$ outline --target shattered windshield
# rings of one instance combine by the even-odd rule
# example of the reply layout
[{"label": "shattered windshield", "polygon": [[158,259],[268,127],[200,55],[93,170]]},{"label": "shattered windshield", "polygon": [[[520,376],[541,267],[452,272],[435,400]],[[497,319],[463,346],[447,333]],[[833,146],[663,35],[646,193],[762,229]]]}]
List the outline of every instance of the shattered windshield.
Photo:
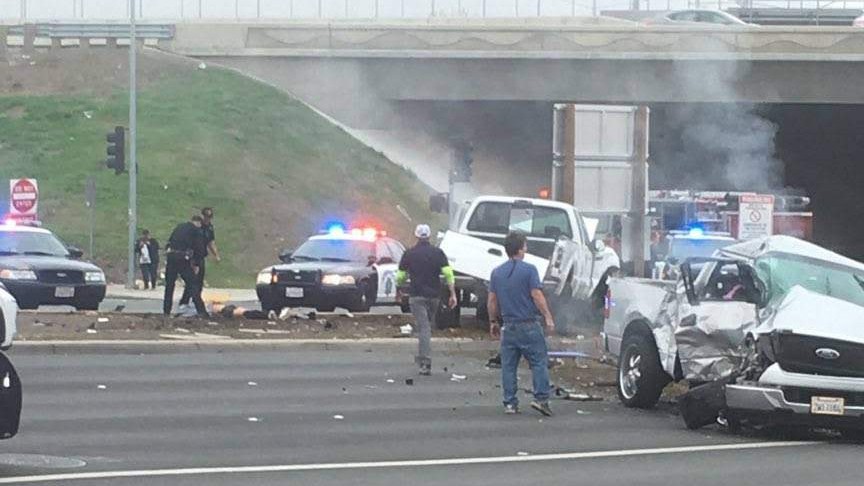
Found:
[{"label": "shattered windshield", "polygon": [[757,274],[766,287],[770,303],[779,303],[791,289],[797,285],[811,291],[850,302],[857,305],[864,306],[864,273],[854,271],[849,268],[829,265],[823,262],[802,259],[785,255],[772,255],[758,260],[756,266]]}]

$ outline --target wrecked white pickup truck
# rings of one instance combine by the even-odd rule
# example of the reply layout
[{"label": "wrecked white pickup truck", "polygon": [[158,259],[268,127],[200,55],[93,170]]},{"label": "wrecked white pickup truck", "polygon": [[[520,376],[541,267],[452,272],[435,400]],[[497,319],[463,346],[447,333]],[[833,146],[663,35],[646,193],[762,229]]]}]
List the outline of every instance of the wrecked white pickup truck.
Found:
[{"label": "wrecked white pickup truck", "polygon": [[[621,266],[618,254],[593,237],[598,221],[586,218],[572,205],[556,201],[502,196],[479,196],[461,206],[457,230],[446,232],[438,243],[447,256],[457,276],[456,286],[460,304],[453,310],[442,309],[438,314],[458,322],[460,307],[476,307],[479,321],[486,320],[487,286],[492,270],[508,260],[502,245],[508,231],[522,231],[528,238],[527,262],[536,266],[549,296],[560,297],[564,302],[584,302],[588,308],[596,300],[598,315],[601,310],[607,277]],[[564,325],[565,318],[556,316],[556,324]]]},{"label": "wrecked white pickup truck", "polygon": [[729,246],[717,252],[696,277],[687,263],[682,266],[682,275],[676,283],[633,279],[610,279],[603,336],[607,351],[618,357],[618,395],[626,407],[653,408],[666,383],[686,379],[692,389],[680,399],[682,416],[689,428],[697,428],[718,421],[734,428],[746,422],[758,424],[785,423],[830,427],[858,436],[864,428],[864,265],[815,245],[788,236],[772,236]]}]

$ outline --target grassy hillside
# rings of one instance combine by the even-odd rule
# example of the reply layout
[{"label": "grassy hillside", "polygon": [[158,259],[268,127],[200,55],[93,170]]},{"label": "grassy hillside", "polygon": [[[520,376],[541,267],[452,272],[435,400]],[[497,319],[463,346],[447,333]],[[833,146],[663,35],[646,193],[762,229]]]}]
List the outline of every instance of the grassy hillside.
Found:
[{"label": "grassy hillside", "polygon": [[[229,71],[211,68],[199,69],[196,63],[160,62],[150,58],[139,98],[139,228],[148,228],[163,242],[173,227],[203,206],[215,206],[217,238],[224,262],[208,266],[208,284],[215,286],[246,286],[252,283],[256,270],[272,262],[278,249],[294,246],[332,219],[378,223],[408,243],[412,223],[396,208],[399,204],[414,220],[433,220],[426,208],[427,189],[409,173],[368,148],[282,92]],[[83,202],[86,177],[95,176],[97,189],[95,258],[115,281],[123,277],[127,236],[126,219],[128,175],[117,176],[103,165],[106,133],[115,125],[127,125],[128,95],[119,85],[98,91],[83,89],[33,94],[10,89],[0,94],[0,199],[5,199],[9,177],[35,177],[40,181],[40,219],[68,242],[87,249],[89,215]],[[62,63],[56,69],[58,77],[64,74]]]}]

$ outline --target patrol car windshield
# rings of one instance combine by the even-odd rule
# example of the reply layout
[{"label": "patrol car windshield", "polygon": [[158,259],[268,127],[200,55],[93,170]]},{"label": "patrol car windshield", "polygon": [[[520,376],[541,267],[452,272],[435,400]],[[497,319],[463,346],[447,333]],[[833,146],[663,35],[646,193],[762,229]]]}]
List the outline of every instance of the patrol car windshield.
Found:
[{"label": "patrol car windshield", "polygon": [[668,255],[668,257],[683,261],[689,258],[707,258],[712,256],[716,251],[724,248],[735,242],[734,240],[703,238],[672,238]]},{"label": "patrol car windshield", "polygon": [[48,256],[55,256],[64,257],[68,256],[68,252],[64,246],[56,237],[49,233],[22,231],[4,231],[0,230],[0,256],[21,255]]},{"label": "patrol car windshield", "polygon": [[368,262],[369,257],[375,255],[375,247],[373,242],[369,241],[342,239],[314,239],[307,241],[294,252],[292,258],[297,261],[319,261],[342,262],[360,262],[364,263]]}]

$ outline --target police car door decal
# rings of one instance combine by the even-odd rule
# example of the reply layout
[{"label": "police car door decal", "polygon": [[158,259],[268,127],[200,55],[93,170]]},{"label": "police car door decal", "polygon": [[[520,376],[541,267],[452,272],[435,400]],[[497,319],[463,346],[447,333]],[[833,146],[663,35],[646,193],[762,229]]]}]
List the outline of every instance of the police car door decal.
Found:
[{"label": "police car door decal", "polygon": [[379,278],[378,291],[378,296],[377,301],[380,303],[390,303],[395,302],[396,292],[396,278],[397,264],[386,264],[378,266],[378,274]]},{"label": "police car door decal", "polygon": [[377,265],[378,284],[377,303],[394,303],[396,299],[396,274],[398,267],[398,262],[396,262],[394,256],[391,251],[383,240],[377,242],[376,249],[378,260],[384,262]]}]

